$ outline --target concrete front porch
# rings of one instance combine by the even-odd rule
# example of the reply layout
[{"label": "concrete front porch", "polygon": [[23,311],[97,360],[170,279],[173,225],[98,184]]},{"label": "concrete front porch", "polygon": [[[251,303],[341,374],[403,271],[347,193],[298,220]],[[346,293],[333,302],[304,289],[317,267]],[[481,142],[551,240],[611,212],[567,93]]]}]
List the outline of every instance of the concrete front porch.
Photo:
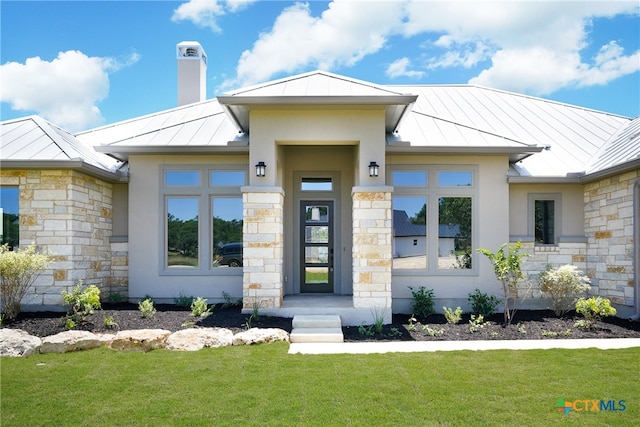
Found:
[{"label": "concrete front porch", "polygon": [[[357,326],[363,323],[368,324],[374,324],[376,316],[384,316],[386,325],[391,322],[391,308],[353,308],[353,298],[350,294],[345,296],[339,295],[290,295],[284,296],[282,306],[277,308],[269,307],[260,309],[260,314],[271,316],[292,318],[297,315],[336,315],[340,316],[343,326]],[[252,311],[244,307],[243,312],[249,313]]]}]

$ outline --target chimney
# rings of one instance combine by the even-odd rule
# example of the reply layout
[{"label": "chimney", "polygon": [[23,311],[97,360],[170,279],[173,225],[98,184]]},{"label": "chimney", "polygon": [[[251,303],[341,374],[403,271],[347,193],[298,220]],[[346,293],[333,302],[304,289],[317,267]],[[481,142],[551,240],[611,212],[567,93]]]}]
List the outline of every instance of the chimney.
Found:
[{"label": "chimney", "polygon": [[206,77],[207,59],[206,54],[200,43],[193,41],[184,41],[177,44],[178,80],[178,106],[189,104],[206,100]]}]

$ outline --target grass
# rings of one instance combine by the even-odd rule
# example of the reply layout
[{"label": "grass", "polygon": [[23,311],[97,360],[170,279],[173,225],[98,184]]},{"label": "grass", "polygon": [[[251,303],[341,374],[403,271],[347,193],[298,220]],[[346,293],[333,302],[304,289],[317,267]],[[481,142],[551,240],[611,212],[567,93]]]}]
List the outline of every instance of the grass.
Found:
[{"label": "grass", "polygon": [[[155,351],[147,353],[116,352],[104,348],[77,353],[37,355],[27,358],[2,358],[0,425],[92,425],[261,425],[341,425],[443,425],[517,425],[521,426],[564,425],[575,426],[640,425],[640,394],[638,386],[640,351],[636,349],[614,350],[569,350],[450,352],[366,355],[288,355],[286,343],[236,347],[188,352]],[[564,415],[553,408],[560,397],[569,400],[585,399],[626,400],[626,412],[574,412]]]}]

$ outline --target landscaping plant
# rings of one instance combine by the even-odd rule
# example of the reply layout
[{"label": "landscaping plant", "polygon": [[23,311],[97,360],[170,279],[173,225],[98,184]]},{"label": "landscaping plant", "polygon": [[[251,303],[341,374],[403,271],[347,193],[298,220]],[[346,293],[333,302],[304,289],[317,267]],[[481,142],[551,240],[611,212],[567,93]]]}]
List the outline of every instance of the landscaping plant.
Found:
[{"label": "landscaping plant", "polygon": [[190,309],[191,307],[191,316],[194,317],[205,318],[212,314],[211,310],[207,304],[207,299],[200,297],[196,297],[191,304]]},{"label": "landscaping plant", "polygon": [[518,281],[525,279],[521,269],[521,264],[523,260],[528,254],[520,252],[521,246],[521,242],[519,241],[512,245],[503,244],[498,251],[495,253],[487,249],[481,248],[477,251],[487,256],[493,265],[496,278],[501,282],[503,289],[504,322],[506,326],[510,324],[517,310],[514,299],[517,294]]},{"label": "landscaping plant", "polygon": [[448,323],[452,324],[456,324],[460,322],[461,320],[463,311],[462,311],[461,307],[458,307],[454,310],[450,308],[446,307],[443,307],[444,315],[447,322]]},{"label": "landscaping plant", "polygon": [[408,288],[411,292],[413,299],[412,303],[413,313],[415,317],[416,315],[419,319],[424,320],[430,315],[434,313],[434,289],[427,289],[423,286],[422,286],[416,290],[411,286],[408,286]]},{"label": "landscaping plant", "polygon": [[93,313],[95,309],[101,309],[100,296],[100,290],[97,286],[93,285],[88,286],[84,289],[82,289],[83,280],[79,280],[78,284],[73,288],[72,292],[61,291],[65,305],[72,305],[69,309],[68,313],[75,322],[84,320],[86,316]]},{"label": "landscaping plant", "polygon": [[497,306],[499,305],[500,301],[498,298],[492,295],[490,296],[476,288],[476,290],[468,295],[468,300],[472,307],[473,313],[477,315],[481,315],[485,317],[489,317],[494,313]]},{"label": "landscaping plant", "polygon": [[614,307],[612,307],[609,299],[600,297],[592,297],[588,299],[582,298],[578,299],[575,306],[576,312],[583,315],[585,319],[576,321],[575,326],[587,329],[591,329],[595,324],[598,321],[603,317],[613,316],[616,315],[617,311]]},{"label": "landscaping plant", "polygon": [[152,318],[156,315],[156,310],[154,306],[153,300],[149,298],[145,298],[147,299],[144,299],[140,302],[138,307],[142,317],[145,318]]},{"label": "landscaping plant", "polygon": [[0,247],[0,297],[2,304],[0,311],[6,319],[11,320],[15,319],[20,312],[21,308],[21,303],[29,288],[34,282],[42,271],[47,268],[51,261],[49,254],[36,252],[35,244],[31,244],[25,250],[10,251],[7,243]]},{"label": "landscaping plant", "polygon": [[180,307],[187,308],[191,306],[194,300],[194,296],[186,296],[185,294],[181,293],[180,292],[179,296],[174,298],[174,302],[176,306]]},{"label": "landscaping plant", "polygon": [[557,317],[561,317],[573,308],[578,296],[586,292],[590,289],[590,280],[578,270],[576,266],[567,264],[556,269],[549,268],[539,276],[540,289],[549,300],[552,308]]}]

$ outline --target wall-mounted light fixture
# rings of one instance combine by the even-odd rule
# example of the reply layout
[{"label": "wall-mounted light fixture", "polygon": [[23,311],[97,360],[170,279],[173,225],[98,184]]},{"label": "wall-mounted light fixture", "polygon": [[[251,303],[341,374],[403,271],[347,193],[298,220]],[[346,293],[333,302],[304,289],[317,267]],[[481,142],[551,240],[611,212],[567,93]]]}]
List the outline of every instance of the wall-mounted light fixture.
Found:
[{"label": "wall-mounted light fixture", "polygon": [[378,177],[379,173],[379,165],[375,162],[371,161],[373,162],[370,162],[368,167],[369,169],[369,176],[372,177]]},{"label": "wall-mounted light fixture", "polygon": [[256,171],[256,176],[259,177],[264,177],[266,172],[266,165],[262,160],[255,165]]}]

